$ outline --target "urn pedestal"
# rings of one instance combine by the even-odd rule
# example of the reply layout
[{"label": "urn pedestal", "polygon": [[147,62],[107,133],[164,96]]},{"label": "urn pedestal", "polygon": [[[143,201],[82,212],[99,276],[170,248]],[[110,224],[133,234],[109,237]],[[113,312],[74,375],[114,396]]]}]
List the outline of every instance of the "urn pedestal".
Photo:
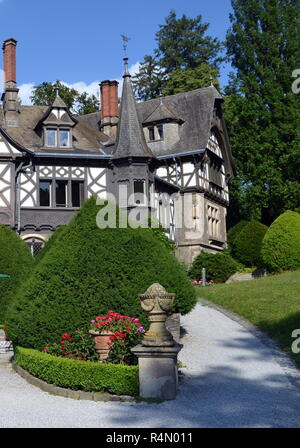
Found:
[{"label": "urn pedestal", "polygon": [[178,376],[177,357],[182,345],[176,343],[166,327],[166,321],[167,317],[172,311],[175,294],[168,294],[164,288],[159,284],[154,284],[148,288],[145,294],[139,296],[142,308],[149,313],[149,318],[150,326],[144,337],[142,343],[133,348],[132,351],[138,359],[139,367],[140,397],[145,398],[167,399],[168,400],[175,399],[178,386]]}]

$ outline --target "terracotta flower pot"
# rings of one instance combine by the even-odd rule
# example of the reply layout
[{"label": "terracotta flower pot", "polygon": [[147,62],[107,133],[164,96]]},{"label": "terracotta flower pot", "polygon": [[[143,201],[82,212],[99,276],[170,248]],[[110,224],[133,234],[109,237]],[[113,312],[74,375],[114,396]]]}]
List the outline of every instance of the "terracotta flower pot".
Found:
[{"label": "terracotta flower pot", "polygon": [[113,334],[112,332],[100,333],[94,330],[90,330],[89,332],[93,338],[96,351],[99,355],[100,360],[108,358],[111,347],[111,342],[110,338]]}]

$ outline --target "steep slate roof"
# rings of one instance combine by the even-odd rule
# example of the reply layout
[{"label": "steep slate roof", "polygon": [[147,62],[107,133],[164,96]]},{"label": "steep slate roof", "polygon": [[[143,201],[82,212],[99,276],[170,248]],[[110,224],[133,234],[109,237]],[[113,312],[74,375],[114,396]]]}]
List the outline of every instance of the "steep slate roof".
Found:
[{"label": "steep slate roof", "polygon": [[156,111],[161,110],[161,101],[164,106],[174,114],[174,117],[183,121],[183,123],[180,127],[180,139],[171,147],[167,151],[163,151],[163,154],[172,154],[193,151],[200,149],[206,149],[210,133],[215,101],[217,99],[223,100],[221,94],[212,86],[208,87],[161,98],[150,100],[143,103],[138,103],[137,108],[141,123],[148,123],[150,115],[155,115]]},{"label": "steep slate roof", "polygon": [[168,120],[175,120],[175,121],[179,120],[179,117],[176,117],[174,113],[169,110],[163,102],[162,97],[159,104],[155,110],[143,121],[143,125],[144,124],[156,122]]},{"label": "steep slate roof", "polygon": [[[140,123],[145,125],[162,120],[172,120],[181,122],[180,129],[180,139],[171,147],[161,152],[161,155],[189,152],[206,148],[207,146],[210,133],[215,100],[222,100],[223,98],[213,85],[191,91],[155,99],[144,102],[136,103],[136,107],[138,114]],[[99,116],[98,112],[75,118],[84,123],[98,130]],[[111,145],[106,149],[113,151],[113,146]]]},{"label": "steep slate roof", "polygon": [[119,121],[115,147],[113,153],[113,158],[134,157],[153,157],[153,154],[147,145],[142,127],[138,115],[131,82],[131,77],[126,66],[125,74],[123,76],[124,80],[123,87]]},{"label": "steep slate roof", "polygon": [[[49,106],[21,106],[19,116],[19,126],[15,127],[5,127],[3,110],[0,108],[0,125],[13,141],[19,145],[35,152],[50,152],[49,150],[44,148],[43,136],[42,133],[37,131],[36,127],[42,118],[46,115],[49,110]],[[75,152],[101,153],[105,152],[103,143],[108,142],[108,137],[97,129],[89,127],[88,125],[81,121],[76,123],[72,130],[73,142],[73,149],[68,149],[52,148],[56,153]],[[61,104],[59,107],[63,107]]]}]

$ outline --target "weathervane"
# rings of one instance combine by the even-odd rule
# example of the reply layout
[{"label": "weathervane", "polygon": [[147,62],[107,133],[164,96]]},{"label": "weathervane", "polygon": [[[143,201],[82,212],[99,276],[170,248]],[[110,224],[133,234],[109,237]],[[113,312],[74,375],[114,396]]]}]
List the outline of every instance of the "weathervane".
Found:
[{"label": "weathervane", "polygon": [[122,35],[121,33],[121,37],[123,42],[123,48],[125,57],[127,57],[127,52],[128,42],[130,39],[129,37],[125,35],[125,33],[123,33]]}]

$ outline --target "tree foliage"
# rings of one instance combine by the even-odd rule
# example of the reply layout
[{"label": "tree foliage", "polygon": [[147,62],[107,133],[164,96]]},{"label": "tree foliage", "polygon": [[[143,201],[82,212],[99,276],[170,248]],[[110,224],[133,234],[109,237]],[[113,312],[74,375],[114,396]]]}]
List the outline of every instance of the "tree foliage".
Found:
[{"label": "tree foliage", "polygon": [[232,0],[233,13],[231,17],[231,26],[227,35],[227,52],[236,71],[231,77],[231,81],[226,91],[228,97],[225,104],[225,116],[228,125],[231,143],[241,184],[235,184],[231,192],[239,198],[235,206],[239,208],[241,202],[245,209],[244,218],[261,220],[268,225],[281,213],[287,209],[296,209],[300,204],[299,170],[296,175],[296,163],[299,167],[300,122],[299,96],[292,93],[291,86],[293,81],[292,73],[298,66],[300,59],[300,0]]},{"label": "tree foliage", "polygon": [[139,99],[145,101],[161,95],[173,94],[191,90],[197,88],[210,86],[211,82],[210,78],[213,77],[216,81],[219,65],[224,59],[221,55],[222,47],[222,43],[217,39],[206,34],[210,24],[202,21],[201,14],[192,19],[184,14],[180,17],[177,17],[175,10],[171,10],[165,19],[165,23],[159,26],[156,36],[157,46],[153,52],[154,56],[146,56],[140,67],[139,73],[133,78],[136,93]]},{"label": "tree foliage", "polygon": [[202,268],[206,268],[206,276],[207,280],[212,280],[217,283],[221,283],[225,282],[230,276],[237,272],[241,265],[235,260],[227,253],[219,253],[215,254],[202,252],[196,257],[189,271],[189,275],[193,280],[197,280],[201,279]]},{"label": "tree foliage", "polygon": [[164,84],[165,77],[157,61],[153,57],[149,55],[145,55],[142,63],[140,64],[139,71],[132,79],[132,82],[135,94],[138,99],[146,101],[157,97],[162,94],[162,88]]},{"label": "tree foliage", "polygon": [[90,113],[96,112],[99,108],[99,102],[97,98],[93,95],[88,95],[86,92],[80,93],[73,88],[67,86],[60,81],[56,81],[55,83],[44,82],[38,85],[33,88],[33,92],[30,98],[33,104],[37,106],[50,106],[55,99],[57,89],[60,96],[72,113],[78,115],[84,115]]},{"label": "tree foliage", "polygon": [[256,221],[252,221],[245,224],[240,231],[233,240],[232,245],[232,250],[231,250],[233,257],[243,264],[248,267],[261,267],[262,262],[261,259],[261,248],[263,239],[265,234],[267,230],[267,227],[261,223]]},{"label": "tree foliage", "polygon": [[217,68],[211,66],[206,63],[201,63],[194,69],[188,69],[184,70],[178,69],[171,72],[168,77],[168,80],[162,92],[163,95],[171,95],[188,91],[204,87],[207,87],[212,84],[219,90],[219,84],[218,80],[219,72]]},{"label": "tree foliage", "polygon": [[33,259],[28,247],[14,231],[0,224],[0,273],[9,275],[9,278],[0,278],[0,323],[5,323],[6,311],[10,303],[14,298],[17,290],[22,283],[26,280],[33,267]]},{"label": "tree foliage", "polygon": [[8,315],[9,336],[14,343],[22,346],[41,349],[49,343],[55,342],[61,334],[84,326],[96,315],[107,313],[111,309],[126,315],[140,318],[143,324],[147,323],[146,315],[140,305],[137,295],[144,293],[152,283],[160,283],[170,292],[176,293],[175,309],[185,314],[192,309],[195,303],[195,293],[183,267],[157,237],[146,228],[112,228],[100,229],[96,223],[96,217],[101,208],[96,205],[96,198],[90,198],[77,215],[55,240],[35,269],[34,273],[27,281],[10,308]]},{"label": "tree foliage", "polygon": [[292,211],[286,211],[274,221],[268,230],[263,240],[262,247],[262,257],[267,269],[271,272],[278,272],[288,270],[294,270],[300,267],[300,214]]}]

